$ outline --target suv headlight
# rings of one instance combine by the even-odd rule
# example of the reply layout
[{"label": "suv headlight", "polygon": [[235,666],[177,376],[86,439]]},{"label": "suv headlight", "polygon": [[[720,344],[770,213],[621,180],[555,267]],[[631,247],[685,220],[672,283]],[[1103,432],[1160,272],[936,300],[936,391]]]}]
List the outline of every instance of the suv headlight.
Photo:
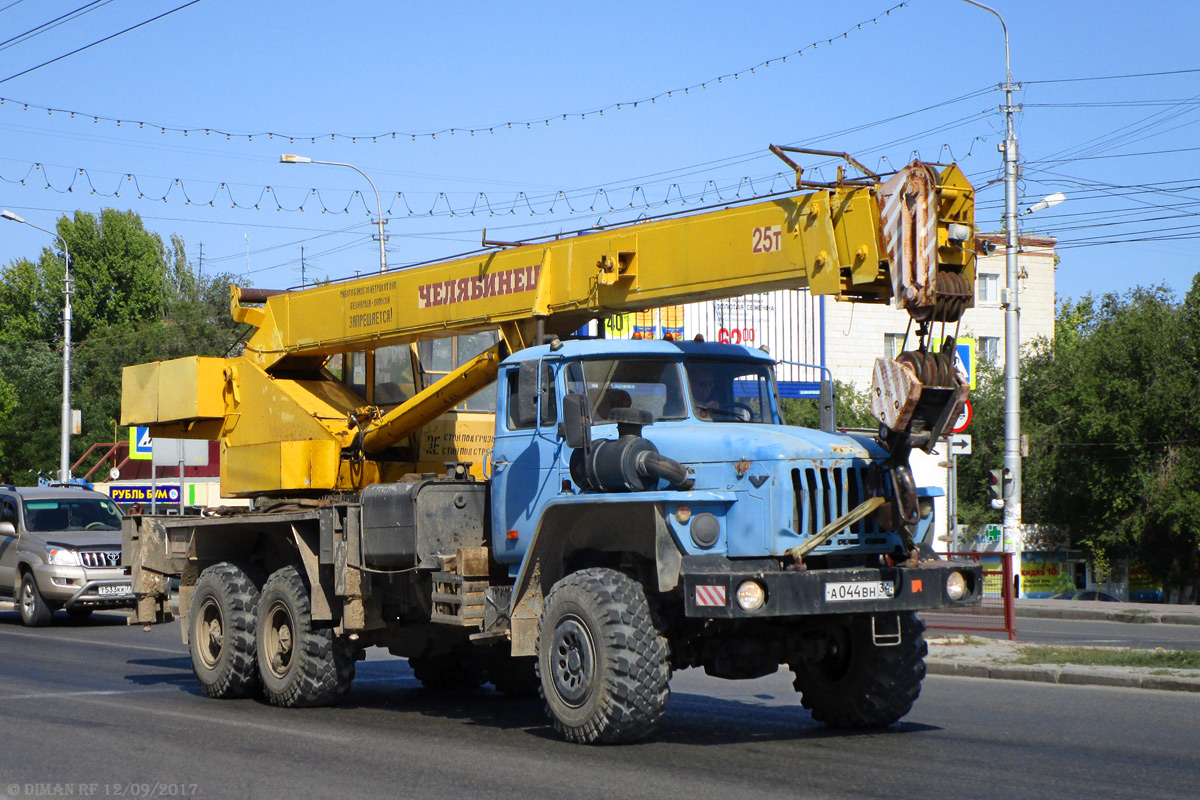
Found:
[{"label": "suv headlight", "polygon": [[46,549],[49,555],[49,564],[57,566],[78,566],[80,563],[77,553],[73,550],[57,547],[47,546]]}]

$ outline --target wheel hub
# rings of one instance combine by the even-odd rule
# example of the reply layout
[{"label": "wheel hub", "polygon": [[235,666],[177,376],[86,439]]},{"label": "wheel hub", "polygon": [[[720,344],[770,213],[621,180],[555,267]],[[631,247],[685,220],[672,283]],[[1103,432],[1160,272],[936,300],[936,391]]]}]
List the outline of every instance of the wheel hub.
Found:
[{"label": "wheel hub", "polygon": [[273,606],[268,616],[268,627],[265,633],[265,650],[271,672],[280,679],[286,676],[292,664],[294,639],[292,619],[286,606],[280,603]]},{"label": "wheel hub", "polygon": [[595,659],[594,646],[590,633],[580,620],[574,617],[565,617],[554,629],[551,670],[555,691],[565,703],[576,708],[584,703],[590,694],[595,670]]},{"label": "wheel hub", "polygon": [[209,669],[213,669],[219,660],[224,643],[223,626],[220,608],[210,597],[203,605],[194,630],[196,640],[199,644],[198,652],[204,665]]}]

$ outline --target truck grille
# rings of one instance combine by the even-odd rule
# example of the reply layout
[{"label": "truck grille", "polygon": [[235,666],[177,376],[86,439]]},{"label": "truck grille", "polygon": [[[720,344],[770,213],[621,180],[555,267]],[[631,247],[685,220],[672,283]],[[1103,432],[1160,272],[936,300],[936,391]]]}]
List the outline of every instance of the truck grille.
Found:
[{"label": "truck grille", "polygon": [[120,565],[121,559],[120,551],[80,551],[78,554],[82,565],[86,567],[115,567]]},{"label": "truck grille", "polygon": [[[793,529],[805,537],[814,535],[831,522],[852,510],[867,499],[868,467],[848,468],[818,468],[792,469],[792,479],[795,497]],[[834,536],[826,545],[842,546],[886,544],[887,538],[884,531],[869,517],[852,525]]]}]

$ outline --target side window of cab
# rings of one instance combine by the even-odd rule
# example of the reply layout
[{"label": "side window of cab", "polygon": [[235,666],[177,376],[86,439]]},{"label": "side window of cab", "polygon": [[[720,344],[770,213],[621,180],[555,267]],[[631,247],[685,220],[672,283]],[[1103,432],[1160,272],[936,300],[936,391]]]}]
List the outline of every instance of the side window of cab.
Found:
[{"label": "side window of cab", "polygon": [[16,507],[15,503],[12,498],[8,496],[0,497],[0,522],[9,522],[18,528],[18,523]]}]

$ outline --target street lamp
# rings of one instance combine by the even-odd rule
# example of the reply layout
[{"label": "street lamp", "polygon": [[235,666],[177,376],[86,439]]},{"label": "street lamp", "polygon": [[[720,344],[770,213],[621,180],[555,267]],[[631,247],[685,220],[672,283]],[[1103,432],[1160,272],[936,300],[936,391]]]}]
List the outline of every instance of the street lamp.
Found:
[{"label": "street lamp", "polygon": [[28,222],[21,217],[5,209],[0,214],[0,218],[24,224],[59,239],[63,245],[65,261],[64,290],[63,332],[64,339],[63,355],[62,411],[59,480],[63,483],[68,483],[70,479],[70,441],[71,429],[70,372],[72,345],[71,336],[72,307],[71,300],[70,256],[66,240],[59,234]]},{"label": "street lamp", "polygon": [[382,210],[380,195],[375,185],[369,176],[356,166],[346,163],[315,160],[307,157],[291,154],[281,154],[279,163],[304,164],[313,164],[346,167],[358,172],[371,186],[375,194],[377,201],[378,217],[376,221],[378,228],[378,237],[380,252],[380,272],[385,273],[387,269],[385,246],[386,237],[384,231],[385,221]]},{"label": "street lamp", "polygon": [[1004,19],[997,11],[975,0],[962,1],[990,13],[1000,21],[1004,34],[1006,76],[1005,81],[1005,98],[1006,136],[999,148],[1004,158],[1006,258],[1007,287],[1002,295],[1002,304],[1005,308],[1005,430],[1003,467],[1011,479],[1011,488],[1004,500],[1002,542],[1013,542],[1019,564],[1019,551],[1016,547],[1022,524],[1021,491],[1019,348],[1019,289],[1017,210],[1017,166],[1018,150],[1014,124],[1013,88],[1008,31]]}]

